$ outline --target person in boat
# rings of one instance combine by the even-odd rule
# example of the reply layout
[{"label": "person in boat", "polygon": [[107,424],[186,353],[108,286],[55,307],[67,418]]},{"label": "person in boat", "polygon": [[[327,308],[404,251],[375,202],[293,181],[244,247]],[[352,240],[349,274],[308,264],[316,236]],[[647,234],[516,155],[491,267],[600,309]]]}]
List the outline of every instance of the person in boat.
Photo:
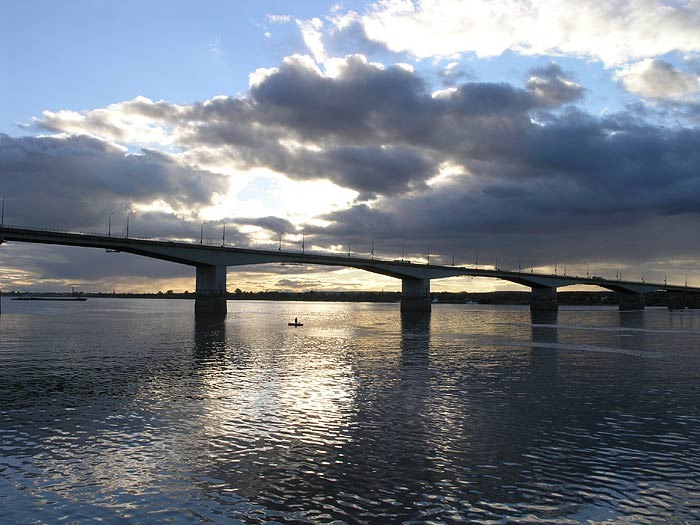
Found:
[{"label": "person in boat", "polygon": [[298,324],[298,319],[299,318],[295,317],[294,322],[295,325]]}]

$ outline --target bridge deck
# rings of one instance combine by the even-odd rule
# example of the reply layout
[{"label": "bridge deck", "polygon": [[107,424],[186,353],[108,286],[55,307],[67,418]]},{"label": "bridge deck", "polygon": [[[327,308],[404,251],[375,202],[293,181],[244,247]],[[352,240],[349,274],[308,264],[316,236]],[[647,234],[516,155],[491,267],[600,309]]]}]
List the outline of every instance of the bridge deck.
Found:
[{"label": "bridge deck", "polygon": [[230,266],[271,263],[290,263],[352,267],[404,279],[433,279],[464,275],[468,276],[496,278],[532,287],[555,288],[574,285],[593,285],[617,291],[637,293],[659,290],[700,293],[700,288],[677,285],[605,279],[600,277],[586,277],[509,271],[461,266],[451,266],[372,258],[304,251],[274,250],[248,247],[225,246],[164,239],[140,238],[126,238],[92,233],[72,232],[12,226],[4,226],[0,231],[0,241],[11,241],[99,248],[136,254],[196,266],[221,265]]}]

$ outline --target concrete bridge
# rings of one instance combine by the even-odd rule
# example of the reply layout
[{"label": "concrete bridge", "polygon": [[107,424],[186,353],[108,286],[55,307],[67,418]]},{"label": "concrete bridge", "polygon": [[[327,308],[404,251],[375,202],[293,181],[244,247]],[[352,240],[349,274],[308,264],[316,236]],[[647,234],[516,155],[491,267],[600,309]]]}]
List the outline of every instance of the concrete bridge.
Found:
[{"label": "concrete bridge", "polygon": [[428,264],[419,264],[403,261],[301,252],[233,247],[147,239],[128,238],[86,233],[74,233],[19,227],[3,226],[0,230],[0,242],[24,242],[97,248],[140,255],[195,267],[196,277],[195,314],[222,314],[226,312],[226,287],[227,267],[245,265],[275,263],[293,263],[350,267],[400,279],[402,283],[401,311],[427,311],[431,309],[430,280],[458,276],[471,276],[497,278],[530,287],[532,292],[531,311],[556,310],[558,306],[556,290],[561,287],[581,284],[594,285],[618,292],[620,310],[644,309],[644,293],[655,291],[667,291],[671,308],[700,307],[700,288],[662,284],[605,279],[598,277],[583,277],[530,273]]}]

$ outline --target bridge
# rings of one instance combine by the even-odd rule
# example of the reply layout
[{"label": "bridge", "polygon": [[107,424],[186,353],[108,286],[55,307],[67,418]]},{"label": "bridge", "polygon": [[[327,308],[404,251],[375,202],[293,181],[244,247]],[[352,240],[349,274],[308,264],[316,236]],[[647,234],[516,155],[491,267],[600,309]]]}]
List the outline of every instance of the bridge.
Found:
[{"label": "bridge", "polygon": [[290,263],[350,267],[400,279],[402,283],[401,310],[429,312],[431,308],[430,291],[430,280],[458,276],[490,277],[531,287],[531,311],[557,310],[558,306],[556,290],[561,287],[576,285],[593,285],[617,292],[620,310],[644,309],[644,294],[655,291],[667,291],[669,308],[700,307],[700,288],[684,286],[606,279],[599,277],[584,277],[508,271],[468,267],[416,263],[400,260],[392,260],[298,251],[260,249],[125,237],[88,233],[75,233],[4,225],[0,229],[0,242],[23,242],[96,248],[139,255],[195,267],[196,279],[195,314],[224,314],[226,310],[226,291],[227,268],[233,266],[275,263]]}]

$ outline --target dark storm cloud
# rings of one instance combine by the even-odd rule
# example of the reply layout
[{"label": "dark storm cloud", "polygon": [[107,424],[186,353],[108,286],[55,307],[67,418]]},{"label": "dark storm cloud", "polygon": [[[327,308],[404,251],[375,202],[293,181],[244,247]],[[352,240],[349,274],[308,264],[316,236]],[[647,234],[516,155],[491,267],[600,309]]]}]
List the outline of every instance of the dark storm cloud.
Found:
[{"label": "dark storm cloud", "polygon": [[[564,84],[564,74],[555,65],[537,71],[538,86],[530,90],[503,84],[469,82],[448,93],[433,97],[422,78],[400,66],[384,68],[368,62],[361,56],[346,57],[336,76],[326,76],[307,61],[298,57],[285,60],[278,70],[269,74],[253,86],[245,99],[218,98],[177,112],[177,121],[190,123],[181,134],[183,146],[216,148],[194,153],[194,158],[201,162],[228,161],[243,167],[266,166],[298,180],[328,179],[341,186],[359,191],[362,199],[413,191],[437,173],[437,166],[444,160],[490,159],[495,153],[515,150],[514,139],[532,126],[529,113],[574,100],[580,95],[576,89]],[[288,147],[289,140],[299,142],[302,147]]]},{"label": "dark storm cloud", "polygon": [[102,227],[109,213],[139,203],[149,203],[159,199],[173,206],[197,207],[208,204],[214,191],[225,191],[223,176],[184,166],[169,156],[155,151],[145,150],[139,154],[127,155],[124,151],[105,142],[85,136],[12,138],[6,135],[0,135],[0,187],[7,198],[7,220],[20,224],[44,226],[82,228]]},{"label": "dark storm cloud", "polygon": [[288,163],[281,167],[292,178],[301,180],[311,178],[330,180],[341,186],[350,187],[361,192],[360,199],[373,199],[377,194],[390,195],[402,193],[408,189],[421,186],[423,182],[435,173],[436,163],[417,148],[401,147],[340,146],[318,154],[307,151],[299,152],[286,159]]},{"label": "dark storm cloud", "polygon": [[528,265],[542,265],[568,262],[572,264],[593,260],[623,261],[639,265],[657,258],[698,257],[698,249],[688,241],[700,224],[700,215],[680,212],[665,216],[661,210],[646,207],[648,199],[639,197],[635,208],[630,201],[626,208],[617,209],[615,198],[590,188],[543,184],[538,187],[492,188],[465,188],[455,184],[433,193],[411,198],[397,198],[383,202],[379,210],[360,205],[327,215],[326,219],[333,221],[328,228],[309,228],[309,233],[314,242],[332,244],[342,241],[358,246],[374,242],[376,256],[393,258],[403,253],[410,259],[433,254],[432,260],[450,264],[450,257],[455,256],[458,264],[472,263],[476,254],[483,265],[500,261],[500,266],[514,268],[520,256]]},{"label": "dark storm cloud", "polygon": [[296,229],[292,223],[285,219],[272,216],[267,217],[251,218],[237,218],[232,221],[239,225],[247,225],[260,227],[272,233],[278,234],[285,233],[293,233]]},{"label": "dark storm cloud", "polygon": [[262,122],[276,126],[284,126],[300,136],[307,138],[323,138],[331,134],[362,141],[376,139],[377,133],[386,128],[394,127],[398,122],[407,123],[409,118],[416,119],[422,115],[418,114],[428,98],[427,87],[421,78],[400,67],[379,68],[358,57],[348,57],[342,72],[336,79],[324,76],[301,61],[286,60],[278,71],[250,89],[250,97],[254,101],[257,116]]},{"label": "dark storm cloud", "polygon": [[543,67],[530,70],[528,79],[526,83],[526,87],[538,100],[544,107],[556,107],[578,101],[583,97],[585,90],[578,84],[572,80],[571,75],[566,73],[556,64],[553,63]]}]

